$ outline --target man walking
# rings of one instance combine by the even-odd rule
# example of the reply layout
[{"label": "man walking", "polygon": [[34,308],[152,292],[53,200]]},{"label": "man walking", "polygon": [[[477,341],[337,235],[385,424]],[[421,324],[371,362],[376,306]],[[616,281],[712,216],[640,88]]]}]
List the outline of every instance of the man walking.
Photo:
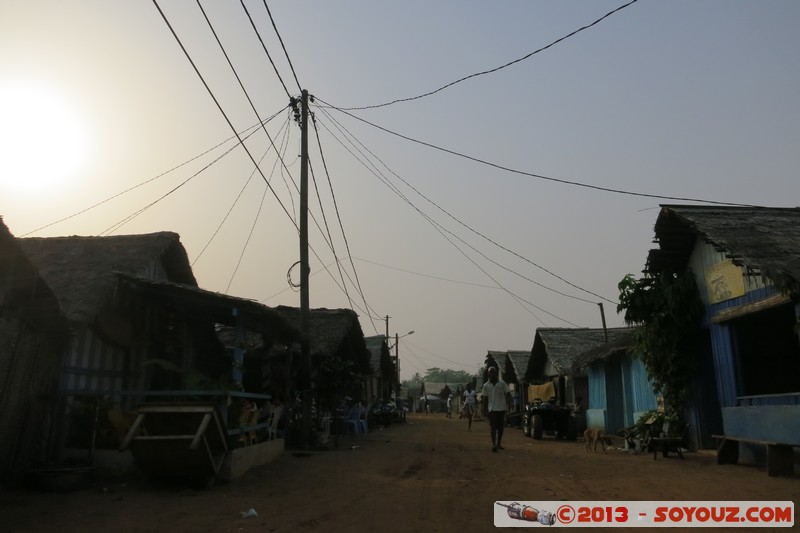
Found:
[{"label": "man walking", "polygon": [[497,367],[489,367],[488,372],[488,381],[483,385],[482,392],[483,413],[489,418],[492,443],[492,452],[496,452],[504,449],[501,444],[505,423],[505,415],[511,400],[510,388],[504,381],[499,379]]}]

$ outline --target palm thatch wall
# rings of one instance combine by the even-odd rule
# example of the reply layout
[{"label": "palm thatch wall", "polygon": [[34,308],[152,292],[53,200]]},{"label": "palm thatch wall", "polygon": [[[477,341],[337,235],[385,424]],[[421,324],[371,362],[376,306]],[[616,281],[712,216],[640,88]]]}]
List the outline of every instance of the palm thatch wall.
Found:
[{"label": "palm thatch wall", "polygon": [[67,327],[56,300],[0,217],[0,479],[13,483],[21,472],[33,465],[47,461],[52,451],[49,437],[62,350],[67,338]]}]

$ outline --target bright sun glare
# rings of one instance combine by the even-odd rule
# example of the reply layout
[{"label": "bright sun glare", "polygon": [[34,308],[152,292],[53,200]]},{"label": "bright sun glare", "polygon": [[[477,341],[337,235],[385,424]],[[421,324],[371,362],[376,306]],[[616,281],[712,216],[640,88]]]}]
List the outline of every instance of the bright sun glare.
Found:
[{"label": "bright sun glare", "polygon": [[0,188],[26,194],[40,194],[63,188],[87,159],[88,151],[88,140],[84,122],[70,103],[53,91],[40,86],[20,84],[8,85],[0,84]]}]

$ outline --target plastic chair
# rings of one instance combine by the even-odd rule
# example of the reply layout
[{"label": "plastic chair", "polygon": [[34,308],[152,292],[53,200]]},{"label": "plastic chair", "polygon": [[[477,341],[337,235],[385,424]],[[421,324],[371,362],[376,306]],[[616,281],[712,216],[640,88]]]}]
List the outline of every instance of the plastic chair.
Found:
[{"label": "plastic chair", "polygon": [[348,411],[345,421],[346,427],[349,431],[351,427],[353,434],[357,436],[364,432],[365,432],[366,422],[362,425],[361,416],[361,409],[359,404],[355,404]]}]

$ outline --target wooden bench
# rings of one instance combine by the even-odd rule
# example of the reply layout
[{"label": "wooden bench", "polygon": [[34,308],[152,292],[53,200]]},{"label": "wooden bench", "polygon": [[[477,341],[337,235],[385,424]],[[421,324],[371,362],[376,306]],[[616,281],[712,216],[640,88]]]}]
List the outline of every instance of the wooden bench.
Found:
[{"label": "wooden bench", "polygon": [[766,446],[767,450],[767,472],[769,476],[793,475],[793,447],[800,447],[800,444],[782,443],[749,438],[724,435],[712,435],[712,437],[718,440],[717,457],[717,464],[737,464],[739,456],[739,442]]}]

